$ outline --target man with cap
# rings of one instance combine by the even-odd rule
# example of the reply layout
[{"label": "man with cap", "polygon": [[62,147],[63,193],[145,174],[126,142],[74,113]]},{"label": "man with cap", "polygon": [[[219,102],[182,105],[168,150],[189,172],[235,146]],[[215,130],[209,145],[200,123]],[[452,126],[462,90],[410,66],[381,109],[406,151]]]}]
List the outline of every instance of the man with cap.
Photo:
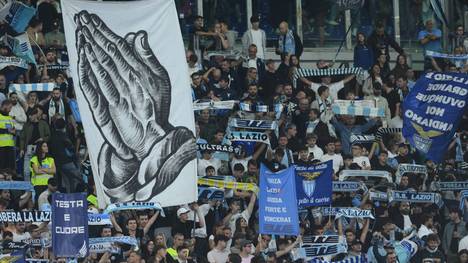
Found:
[{"label": "man with cap", "polygon": [[194,223],[194,220],[190,220],[188,215],[191,210],[186,207],[180,207],[177,211],[177,218],[174,223],[172,227],[172,235],[179,233],[183,234],[185,239],[189,239],[192,238],[192,230],[199,231],[205,228],[205,234],[206,232],[204,216],[201,212],[197,203],[192,203],[190,206],[193,211],[199,219],[198,222]]},{"label": "man with cap", "polygon": [[44,208],[49,207],[50,207],[50,204],[48,200],[48,197],[54,193],[59,192],[57,191],[58,187],[58,183],[56,178],[49,178],[48,181],[47,190],[42,192],[39,196],[38,199],[38,206],[39,210],[44,210]]},{"label": "man with cap", "polygon": [[254,44],[257,48],[257,57],[261,59],[265,59],[266,43],[266,35],[265,31],[259,28],[260,22],[259,16],[258,15],[254,15],[250,18],[251,28],[244,33],[242,38],[243,52],[245,55],[248,54],[248,50],[251,45]]},{"label": "man with cap", "polygon": [[254,257],[252,254],[252,248],[253,244],[252,241],[244,239],[245,240],[241,240],[240,245],[241,246],[240,250],[240,254],[242,261],[242,263],[250,263],[253,257]]},{"label": "man with cap", "polygon": [[225,247],[227,247],[227,238],[223,235],[216,235],[214,239],[215,245],[215,246],[207,255],[208,262],[213,263],[223,263],[227,262],[229,254],[230,254],[229,250]]}]

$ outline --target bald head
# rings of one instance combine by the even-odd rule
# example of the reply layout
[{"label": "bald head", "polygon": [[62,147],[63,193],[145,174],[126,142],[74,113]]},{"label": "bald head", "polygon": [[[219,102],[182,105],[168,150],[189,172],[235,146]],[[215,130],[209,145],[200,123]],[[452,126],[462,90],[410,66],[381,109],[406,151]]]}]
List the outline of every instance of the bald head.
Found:
[{"label": "bald head", "polygon": [[281,22],[279,26],[279,30],[282,35],[286,35],[286,34],[288,31],[288,23],[284,21],[282,22]]}]

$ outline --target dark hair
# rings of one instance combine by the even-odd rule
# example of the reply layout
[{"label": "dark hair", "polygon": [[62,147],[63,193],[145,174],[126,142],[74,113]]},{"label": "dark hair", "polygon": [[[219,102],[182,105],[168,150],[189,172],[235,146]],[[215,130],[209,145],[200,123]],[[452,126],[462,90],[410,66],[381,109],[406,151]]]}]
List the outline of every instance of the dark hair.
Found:
[{"label": "dark hair", "polygon": [[12,95],[17,95],[17,93],[13,91],[13,93],[12,91],[9,95],[10,99]]},{"label": "dark hair", "polygon": [[6,106],[11,105],[13,104],[11,100],[7,99],[3,101],[2,100],[1,107],[2,107]]},{"label": "dark hair", "polygon": [[242,261],[242,260],[239,254],[235,254],[231,253],[230,255],[229,253],[228,260],[231,263],[241,263]]},{"label": "dark hair", "polygon": [[65,128],[66,127],[66,123],[64,119],[62,118],[58,118],[54,121],[53,126],[54,126],[56,130],[61,130]]},{"label": "dark hair", "polygon": [[53,90],[54,92],[56,90],[61,91],[60,88],[56,87],[54,87]]},{"label": "dark hair", "polygon": [[223,235],[216,235],[214,238],[215,245],[219,245],[217,244],[221,241],[225,241],[225,242],[227,241],[225,236]]},{"label": "dark hair", "polygon": [[257,167],[258,167],[258,164],[256,160],[252,159],[251,158],[248,162],[248,165],[253,165]]},{"label": "dark hair", "polygon": [[319,96],[321,96],[323,93],[324,92],[328,89],[330,89],[326,86],[320,86],[317,91]]},{"label": "dark hair", "polygon": [[133,217],[131,217],[126,220],[126,224],[127,226],[129,222],[133,220],[136,222],[137,222],[137,219]]},{"label": "dark hair", "polygon": [[282,148],[277,148],[275,151],[275,155],[284,156],[285,152]]},{"label": "dark hair", "polygon": [[245,171],[245,170],[244,166],[240,163],[236,163],[233,168],[234,171],[243,171],[241,172]]},{"label": "dark hair", "polygon": [[182,245],[177,248],[177,252],[180,252],[181,250],[188,249],[187,245],[184,244]]},{"label": "dark hair", "polygon": [[209,172],[207,171],[211,170],[215,171],[215,168],[212,166],[208,166],[205,168],[205,172]]},{"label": "dark hair", "polygon": [[427,237],[427,242],[432,241],[434,241],[439,242],[440,240],[437,234],[432,233],[433,234],[429,234]]},{"label": "dark hair", "polygon": [[42,165],[42,161],[48,157],[50,156],[47,154],[43,156],[45,157],[41,156],[43,155],[42,149],[42,145],[48,143],[45,141],[41,141],[37,143],[35,152],[35,156],[37,156],[38,162],[40,166]]}]

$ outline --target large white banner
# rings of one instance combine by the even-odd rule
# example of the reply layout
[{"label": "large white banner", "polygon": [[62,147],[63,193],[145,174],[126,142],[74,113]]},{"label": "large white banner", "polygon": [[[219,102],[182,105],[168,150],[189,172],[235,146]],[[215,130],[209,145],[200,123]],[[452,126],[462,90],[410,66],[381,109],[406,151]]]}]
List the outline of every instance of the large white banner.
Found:
[{"label": "large white banner", "polygon": [[171,206],[195,201],[197,197],[196,180],[196,146],[194,140],[194,118],[183,43],[178,22],[174,0],[149,0],[125,2],[106,2],[75,0],[62,0],[62,8],[70,65],[92,164],[99,203],[101,209],[110,203],[137,201],[149,201],[158,202],[163,206]]}]

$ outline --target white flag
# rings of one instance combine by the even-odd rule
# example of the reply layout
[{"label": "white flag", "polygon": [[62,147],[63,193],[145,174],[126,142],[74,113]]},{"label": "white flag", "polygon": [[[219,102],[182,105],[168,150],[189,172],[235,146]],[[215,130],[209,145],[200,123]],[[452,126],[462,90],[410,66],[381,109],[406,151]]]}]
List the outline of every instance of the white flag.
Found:
[{"label": "white flag", "polygon": [[134,201],[158,202],[162,206],[172,206],[195,201],[197,197],[196,170],[196,146],[194,138],[194,121],[190,85],[186,76],[187,68],[184,53],[184,49],[174,1],[170,0],[149,0],[126,2],[105,2],[74,0],[62,0],[62,10],[71,70],[90,155],[97,191],[99,206],[103,209],[107,204]]}]

